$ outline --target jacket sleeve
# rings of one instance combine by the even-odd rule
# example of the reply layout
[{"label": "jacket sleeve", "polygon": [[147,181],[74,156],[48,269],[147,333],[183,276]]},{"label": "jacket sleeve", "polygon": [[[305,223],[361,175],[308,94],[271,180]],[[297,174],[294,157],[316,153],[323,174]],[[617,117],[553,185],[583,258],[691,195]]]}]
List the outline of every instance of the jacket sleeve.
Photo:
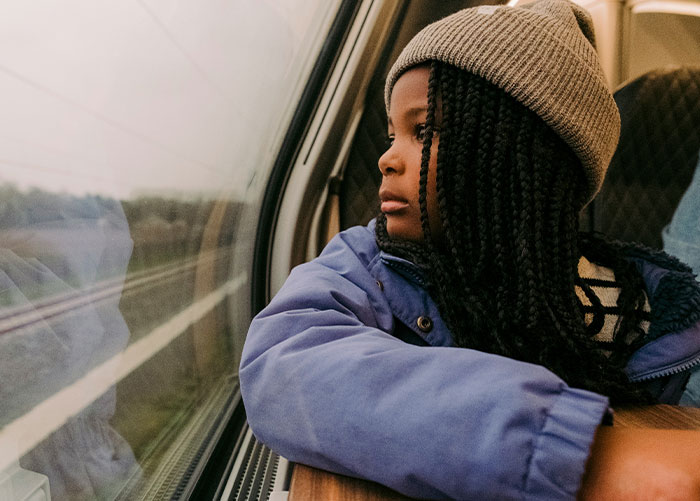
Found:
[{"label": "jacket sleeve", "polygon": [[542,367],[472,350],[448,347],[420,347],[404,343],[390,335],[391,316],[361,254],[347,246],[341,233],[317,260],[296,268],[275,298],[252,322],[245,345],[240,372],[241,387],[249,422],[258,439],[291,460],[347,475],[374,480],[412,497],[471,499],[565,499],[575,497],[596,428],[609,405],[606,398],[590,392],[569,388],[562,380]]}]

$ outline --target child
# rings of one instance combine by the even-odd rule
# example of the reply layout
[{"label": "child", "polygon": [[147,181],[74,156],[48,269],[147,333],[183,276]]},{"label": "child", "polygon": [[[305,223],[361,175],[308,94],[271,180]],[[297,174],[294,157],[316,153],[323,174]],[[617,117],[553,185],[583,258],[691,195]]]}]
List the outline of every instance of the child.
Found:
[{"label": "child", "polygon": [[338,235],[315,261],[296,268],[273,301],[252,321],[239,373],[249,421],[259,439],[291,460],[348,475],[371,479],[413,497],[471,499],[560,499],[581,496],[612,499],[672,487],[674,495],[700,496],[699,432],[621,430],[603,426],[610,403],[679,402],[690,368],[700,363],[700,292],[687,268],[669,256],[578,234],[577,215],[598,190],[619,135],[619,116],[598,64],[589,14],[567,0],[543,0],[521,8],[484,6],[459,12],[424,29],[405,48],[387,77],[386,98],[391,146],[380,158],[382,215],[365,228],[356,227]]}]

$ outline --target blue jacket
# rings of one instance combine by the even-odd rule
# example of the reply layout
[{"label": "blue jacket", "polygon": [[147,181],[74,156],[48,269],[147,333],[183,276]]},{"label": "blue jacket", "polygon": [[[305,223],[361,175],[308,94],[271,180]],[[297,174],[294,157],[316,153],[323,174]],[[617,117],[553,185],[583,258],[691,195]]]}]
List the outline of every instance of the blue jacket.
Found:
[{"label": "blue jacket", "polygon": [[[336,236],[317,259],[294,269],[282,289],[251,324],[241,363],[240,382],[249,422],[258,439],[291,460],[347,475],[374,480],[412,497],[468,499],[566,499],[575,498],[595,431],[608,408],[607,397],[567,386],[560,378],[543,367],[479,351],[453,347],[452,338],[425,289],[419,270],[409,262],[379,251],[372,222],[368,227],[355,227]],[[662,376],[700,364],[700,326],[660,338],[638,351],[629,363],[630,378],[639,379]],[[415,346],[392,335],[399,325],[396,318],[430,346]],[[642,273],[654,284],[664,270],[642,263]],[[419,317],[430,317],[433,326],[425,332],[416,325]]]}]

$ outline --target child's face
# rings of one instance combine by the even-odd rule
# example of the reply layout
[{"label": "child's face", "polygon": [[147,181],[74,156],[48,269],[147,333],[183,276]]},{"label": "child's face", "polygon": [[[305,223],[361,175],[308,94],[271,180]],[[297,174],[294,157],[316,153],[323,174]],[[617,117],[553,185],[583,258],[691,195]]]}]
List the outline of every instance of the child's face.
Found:
[{"label": "child's face", "polygon": [[[379,192],[381,203],[381,210],[386,216],[388,234],[392,237],[418,242],[423,241],[424,236],[421,228],[420,207],[418,198],[420,171],[424,132],[428,102],[428,80],[430,71],[428,67],[420,66],[407,71],[396,81],[391,95],[388,128],[391,146],[380,158],[378,163],[382,176],[382,182]],[[441,122],[440,103],[438,99],[430,158],[427,188],[427,202],[428,216],[432,238],[438,240],[442,238],[442,230],[437,203],[436,182],[436,169],[439,126]]]}]

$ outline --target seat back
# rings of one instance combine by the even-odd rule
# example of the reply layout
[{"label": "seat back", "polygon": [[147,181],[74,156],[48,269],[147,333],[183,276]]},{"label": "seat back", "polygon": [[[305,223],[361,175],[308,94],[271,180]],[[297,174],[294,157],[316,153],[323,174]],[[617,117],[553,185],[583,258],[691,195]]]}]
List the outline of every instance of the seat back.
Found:
[{"label": "seat back", "polygon": [[683,194],[691,181],[697,163],[700,146],[700,66],[690,67],[672,67],[651,71],[626,84],[615,93],[615,99],[620,110],[622,125],[619,145],[612,160],[602,189],[589,209],[593,229],[614,238],[626,241],[637,241],[654,248],[662,248],[661,232],[670,221]]},{"label": "seat back", "polygon": [[384,110],[383,89],[383,79],[375,78],[368,91],[366,108],[359,125],[348,158],[339,189],[340,229],[343,230],[356,225],[364,225],[379,214],[379,205],[378,190],[381,183],[381,174],[378,168],[378,160],[387,147],[387,134],[386,115]]}]

